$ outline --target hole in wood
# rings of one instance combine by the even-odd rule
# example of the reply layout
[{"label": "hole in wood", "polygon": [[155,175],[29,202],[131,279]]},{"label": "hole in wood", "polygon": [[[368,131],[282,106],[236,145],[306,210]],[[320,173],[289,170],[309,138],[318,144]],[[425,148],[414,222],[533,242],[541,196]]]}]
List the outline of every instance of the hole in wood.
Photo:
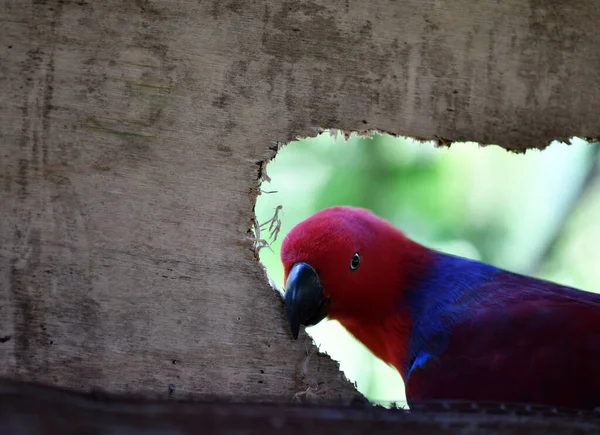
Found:
[{"label": "hole in wood", "polygon": [[[600,243],[600,232],[596,223],[600,220],[599,146],[574,137],[570,145],[555,142],[543,151],[530,151],[524,154],[510,153],[497,146],[482,147],[473,143],[454,143],[450,148],[436,147],[434,143],[376,134],[371,137],[359,137],[353,133],[347,140],[328,131],[316,137],[296,141],[282,148],[265,169],[270,179],[262,183],[256,207],[260,259],[265,267],[272,285],[281,290],[283,286],[283,270],[279,257],[281,242],[293,226],[317,211],[333,205],[353,205],[367,208],[391,222],[413,239],[425,245],[448,253],[476,259],[516,272],[528,274],[591,291],[600,291],[600,253],[596,248]],[[375,357],[336,322],[324,321],[307,330],[322,351],[340,362],[341,368],[369,400],[385,405],[405,403],[403,382],[397,371]]]}]

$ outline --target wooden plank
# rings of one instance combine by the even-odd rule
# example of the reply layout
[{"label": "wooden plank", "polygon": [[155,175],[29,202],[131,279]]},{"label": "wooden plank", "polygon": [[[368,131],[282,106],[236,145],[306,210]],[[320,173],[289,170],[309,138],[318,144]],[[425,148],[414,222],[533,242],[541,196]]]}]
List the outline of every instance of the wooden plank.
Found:
[{"label": "wooden plank", "polygon": [[278,296],[270,289],[249,240],[255,198],[266,161],[274,156],[278,143],[313,134],[320,126],[359,131],[373,129],[411,136],[496,143],[508,148],[542,147],[554,138],[599,135],[600,10],[594,1],[422,1],[230,1],[194,2],[179,0],[100,1],[45,0],[0,2],[0,307],[0,375],[86,390],[97,386],[112,392],[152,391],[165,396],[172,383],[178,395],[200,397],[211,394],[289,401],[309,388],[322,400],[352,399],[356,393],[329,358],[315,354],[304,364],[313,349],[308,341],[291,342]]},{"label": "wooden plank", "polygon": [[358,403],[353,407],[328,405],[322,406],[217,401],[180,401],[124,398],[101,394],[82,395],[28,384],[0,381],[0,433],[16,435],[37,435],[132,434],[151,433],[156,435],[213,434],[258,434],[265,435],[278,433],[295,434],[341,434],[345,435],[364,434],[404,434],[408,435],[431,434],[521,434],[530,435],[554,433],[566,434],[600,434],[600,418],[596,415],[577,415],[553,414],[547,409],[543,411],[505,410],[499,408],[475,409],[460,413],[448,406],[414,412],[369,407]]}]

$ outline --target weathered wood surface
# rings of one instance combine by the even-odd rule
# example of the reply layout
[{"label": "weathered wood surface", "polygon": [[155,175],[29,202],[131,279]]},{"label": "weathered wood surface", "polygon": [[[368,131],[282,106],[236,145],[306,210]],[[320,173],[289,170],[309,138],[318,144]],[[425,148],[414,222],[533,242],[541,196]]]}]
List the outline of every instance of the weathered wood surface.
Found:
[{"label": "weathered wood surface", "polygon": [[0,380],[0,433],[15,435],[57,435],[118,434],[123,435],[149,433],[156,435],[213,434],[266,435],[278,433],[319,435],[324,434],[358,435],[403,434],[407,435],[460,434],[491,434],[532,435],[553,433],[563,435],[600,434],[600,417],[592,414],[580,415],[536,410],[462,407],[470,411],[458,413],[451,406],[439,407],[413,412],[367,407],[357,404],[353,407],[341,406],[315,406],[214,401],[192,402],[122,398],[102,394],[79,395],[64,391]]},{"label": "weathered wood surface", "polygon": [[423,1],[219,1],[139,0],[135,1],[6,0],[0,3],[0,375],[84,390],[97,386],[112,392],[150,391],[167,396],[169,385],[175,385],[175,396],[221,395],[289,400],[309,387],[324,399],[351,398],[355,393],[328,358],[314,354],[306,365],[307,343],[290,341],[279,298],[269,287],[247,239],[253,222],[253,205],[266,160],[273,156],[278,143],[313,134],[318,126],[360,130],[374,129],[419,137],[499,143],[507,148],[542,147],[554,138],[600,135],[600,26],[600,9],[595,1]]}]

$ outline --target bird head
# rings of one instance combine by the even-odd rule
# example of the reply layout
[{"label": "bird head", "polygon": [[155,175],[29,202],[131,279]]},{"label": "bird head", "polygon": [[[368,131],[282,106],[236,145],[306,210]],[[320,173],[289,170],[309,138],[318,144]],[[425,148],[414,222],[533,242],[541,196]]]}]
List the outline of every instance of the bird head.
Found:
[{"label": "bird head", "polygon": [[297,338],[301,325],[310,326],[317,324],[327,317],[338,320],[347,325],[359,319],[363,322],[376,321],[394,310],[398,295],[394,289],[401,289],[405,275],[404,253],[415,243],[406,238],[398,229],[366,209],[346,206],[338,206],[322,210],[296,225],[283,240],[280,256],[284,267],[286,312],[293,336]]}]

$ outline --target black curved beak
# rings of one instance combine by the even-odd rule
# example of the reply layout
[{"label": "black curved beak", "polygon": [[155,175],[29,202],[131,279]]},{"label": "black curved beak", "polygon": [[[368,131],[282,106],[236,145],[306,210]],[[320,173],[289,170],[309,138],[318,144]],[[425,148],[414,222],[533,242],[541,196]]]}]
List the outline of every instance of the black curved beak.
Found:
[{"label": "black curved beak", "polygon": [[329,304],[329,300],[325,298],[323,289],[316,271],[310,264],[304,262],[300,262],[293,265],[288,275],[285,294],[285,308],[293,338],[297,339],[299,333],[300,325],[311,326],[317,324],[327,316],[327,308]]}]

